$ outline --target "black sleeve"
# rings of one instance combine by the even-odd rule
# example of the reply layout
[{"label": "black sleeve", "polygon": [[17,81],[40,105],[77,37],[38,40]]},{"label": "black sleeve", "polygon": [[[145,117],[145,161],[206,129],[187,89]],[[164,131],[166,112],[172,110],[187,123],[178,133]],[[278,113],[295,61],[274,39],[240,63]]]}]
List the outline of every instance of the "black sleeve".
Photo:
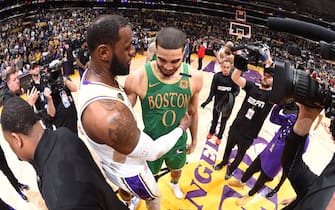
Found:
[{"label": "black sleeve", "polygon": [[257,86],[255,84],[250,81],[249,82],[247,79],[246,84],[243,88],[247,93],[253,86]]},{"label": "black sleeve", "polygon": [[305,143],[308,135],[304,136],[299,136],[292,130],[285,140],[285,144],[282,156],[282,164],[283,170],[290,182],[297,195],[297,198],[304,196],[308,192],[308,188],[310,187],[317,177],[309,168],[305,163],[302,158],[304,151]]},{"label": "black sleeve", "polygon": [[232,93],[234,96],[235,97],[239,94],[240,90],[240,87],[237,85],[232,81],[233,83],[232,82],[233,86],[232,85],[233,89],[232,87]]},{"label": "black sleeve", "polygon": [[217,85],[216,84],[216,74],[215,74],[211,83],[211,85],[210,92],[208,97],[204,103],[208,104],[212,99],[213,98],[215,94],[215,90]]},{"label": "black sleeve", "polygon": [[292,165],[295,159],[299,158],[300,159],[302,158],[303,150],[305,143],[306,140],[308,135],[304,136],[300,136],[298,135],[292,130],[288,136],[286,137],[285,142],[284,150],[282,156],[282,165],[284,170],[289,170],[289,169]]}]

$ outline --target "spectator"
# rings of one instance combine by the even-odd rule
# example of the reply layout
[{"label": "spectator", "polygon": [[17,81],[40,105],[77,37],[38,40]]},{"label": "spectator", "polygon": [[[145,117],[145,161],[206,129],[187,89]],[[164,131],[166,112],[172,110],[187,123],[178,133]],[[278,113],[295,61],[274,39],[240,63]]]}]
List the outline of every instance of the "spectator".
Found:
[{"label": "spectator", "polygon": [[203,59],[205,56],[206,48],[203,43],[203,41],[201,41],[199,46],[198,47],[197,51],[198,61],[198,68],[196,69],[201,70],[202,70],[203,60]]},{"label": "spectator", "polygon": [[87,42],[86,40],[82,40],[81,44],[81,48],[79,50],[78,55],[76,60],[77,66],[78,64],[78,69],[80,76],[80,78],[82,78],[83,72],[87,69],[89,60],[89,53],[87,47]]}]

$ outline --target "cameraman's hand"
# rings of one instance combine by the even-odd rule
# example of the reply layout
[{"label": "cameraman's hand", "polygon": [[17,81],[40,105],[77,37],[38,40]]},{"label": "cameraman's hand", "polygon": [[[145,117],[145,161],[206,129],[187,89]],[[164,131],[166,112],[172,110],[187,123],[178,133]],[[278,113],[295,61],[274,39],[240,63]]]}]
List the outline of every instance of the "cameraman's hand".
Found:
[{"label": "cameraman's hand", "polygon": [[241,54],[237,54],[239,55],[235,55],[234,58],[234,67],[239,70],[243,72],[247,71],[248,70],[247,65],[248,65],[248,61],[247,57]]},{"label": "cameraman's hand", "polygon": [[190,127],[192,121],[190,116],[187,112],[185,115],[181,120],[179,124],[179,128],[180,126],[183,130],[184,131],[188,130],[186,129]]},{"label": "cameraman's hand", "polygon": [[206,108],[205,107],[207,104],[208,103],[204,102],[200,105],[202,108]]},{"label": "cameraman's hand", "polygon": [[27,102],[31,105],[29,106],[33,106],[36,102],[39,96],[39,92],[36,87],[33,87],[30,91],[28,88],[27,93]]},{"label": "cameraman's hand", "polygon": [[298,104],[299,110],[298,118],[293,128],[294,132],[300,136],[304,136],[308,134],[311,128],[314,121],[320,113],[322,109],[318,108],[313,108],[306,106],[302,104]]},{"label": "cameraman's hand", "polygon": [[46,98],[48,99],[52,98],[51,94],[52,92],[50,88],[47,87],[45,88],[43,93]]},{"label": "cameraman's hand", "polygon": [[[301,136],[307,135],[309,133],[310,129],[311,128],[314,121],[319,115],[322,109],[320,108],[312,108],[299,103],[297,103],[299,108],[299,112],[297,120],[294,126],[294,129],[295,133]],[[311,75],[311,76],[313,79],[317,79],[317,72],[313,72]]]},{"label": "cameraman's hand", "polygon": [[270,67],[273,63],[272,57],[271,57],[270,53],[270,49],[268,48],[267,47],[264,51],[266,55],[266,57],[265,55],[266,59],[267,60],[263,61],[263,65],[264,64],[268,67]]}]

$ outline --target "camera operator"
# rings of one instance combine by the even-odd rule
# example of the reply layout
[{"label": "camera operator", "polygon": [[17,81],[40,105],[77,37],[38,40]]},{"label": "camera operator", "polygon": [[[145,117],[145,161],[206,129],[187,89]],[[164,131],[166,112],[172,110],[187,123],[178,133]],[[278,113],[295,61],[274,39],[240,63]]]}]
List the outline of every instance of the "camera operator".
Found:
[{"label": "camera operator", "polygon": [[[50,69],[47,71],[59,74],[56,83],[55,87],[51,87],[52,93],[51,95],[56,111],[55,115],[53,119],[53,124],[57,127],[67,127],[76,134],[78,133],[77,124],[77,111],[75,106],[73,97],[71,92],[77,92],[77,86],[69,77],[65,76],[63,77],[61,65],[55,64],[57,65],[56,69]],[[53,61],[49,66],[52,65]],[[58,62],[60,61],[55,60]],[[53,86],[55,85],[50,85]]]},{"label": "camera operator", "polygon": [[[237,154],[233,162],[227,167],[227,171],[225,177],[226,180],[230,178],[242,160],[246,152],[253,142],[254,138],[256,138],[265,120],[273,105],[269,103],[270,92],[272,88],[273,80],[273,74],[272,61],[269,50],[267,48],[264,52],[262,61],[268,67],[264,69],[264,73],[259,85],[247,80],[240,75],[247,70],[248,61],[253,59],[243,52],[240,54],[234,56],[234,66],[235,68],[231,76],[232,80],[238,85],[246,91],[246,95],[239,111],[235,119],[230,128],[227,142],[223,158],[221,162],[215,166],[215,170],[220,170],[224,166],[228,164],[230,155],[234,146],[237,145]],[[256,48],[258,53],[258,47],[253,46],[249,48]],[[243,131],[241,136],[241,130]]]},{"label": "camera operator", "polygon": [[[287,138],[282,157],[282,163],[283,169],[286,173],[289,180],[297,195],[295,201],[294,201],[283,209],[313,209],[317,210],[322,209],[331,209],[335,205],[330,202],[334,202],[335,184],[335,154],[330,162],[319,176],[313,173],[303,161],[302,156],[305,142],[314,121],[318,116],[320,114],[321,108],[313,108],[300,104],[299,105],[299,110],[298,118],[293,128],[293,132],[291,132]],[[330,126],[331,133],[333,138],[335,136],[334,119],[333,119]],[[316,76],[316,72],[312,74],[315,79]]]},{"label": "camera operator", "polygon": [[[32,85],[34,88],[27,92],[27,95],[34,94],[36,98],[35,101],[43,95],[39,94],[37,88],[40,91],[44,90],[44,96],[52,95],[50,100],[47,96],[48,103],[47,109],[47,115],[42,115],[46,118],[41,118],[47,122],[47,127],[50,127],[51,124],[55,126],[56,128],[61,127],[67,127],[72,131],[77,134],[77,112],[71,92],[76,92],[77,88],[76,84],[72,82],[70,78],[66,77],[63,77],[62,70],[62,63],[58,60],[54,60],[46,67],[42,70],[40,74],[34,71],[39,71],[39,67],[36,67],[31,70],[33,80]],[[37,110],[39,111],[45,109],[45,103],[37,103]]]},{"label": "camera operator", "polygon": [[51,90],[46,85],[41,82],[40,67],[36,62],[34,62],[30,65],[32,66],[29,72],[30,72],[32,78],[31,79],[30,83],[31,87],[27,89],[27,95],[35,94],[38,96],[33,98],[35,99],[34,104],[35,105],[33,105],[35,113],[37,113],[39,117],[45,125],[48,128],[52,128],[52,119],[55,115],[56,111],[55,108],[51,94]]}]

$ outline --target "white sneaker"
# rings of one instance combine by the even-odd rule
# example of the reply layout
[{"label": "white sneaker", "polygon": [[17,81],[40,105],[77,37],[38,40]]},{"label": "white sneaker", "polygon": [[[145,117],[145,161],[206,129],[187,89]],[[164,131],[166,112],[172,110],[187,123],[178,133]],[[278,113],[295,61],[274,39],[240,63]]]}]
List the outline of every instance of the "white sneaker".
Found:
[{"label": "white sneaker", "polygon": [[183,199],[184,197],[184,195],[180,188],[178,184],[175,184],[170,182],[169,184],[173,191],[176,198],[179,199]]},{"label": "white sneaker", "polygon": [[138,197],[134,196],[130,201],[130,203],[128,207],[130,210],[136,210],[138,206],[140,203],[140,199]]}]

